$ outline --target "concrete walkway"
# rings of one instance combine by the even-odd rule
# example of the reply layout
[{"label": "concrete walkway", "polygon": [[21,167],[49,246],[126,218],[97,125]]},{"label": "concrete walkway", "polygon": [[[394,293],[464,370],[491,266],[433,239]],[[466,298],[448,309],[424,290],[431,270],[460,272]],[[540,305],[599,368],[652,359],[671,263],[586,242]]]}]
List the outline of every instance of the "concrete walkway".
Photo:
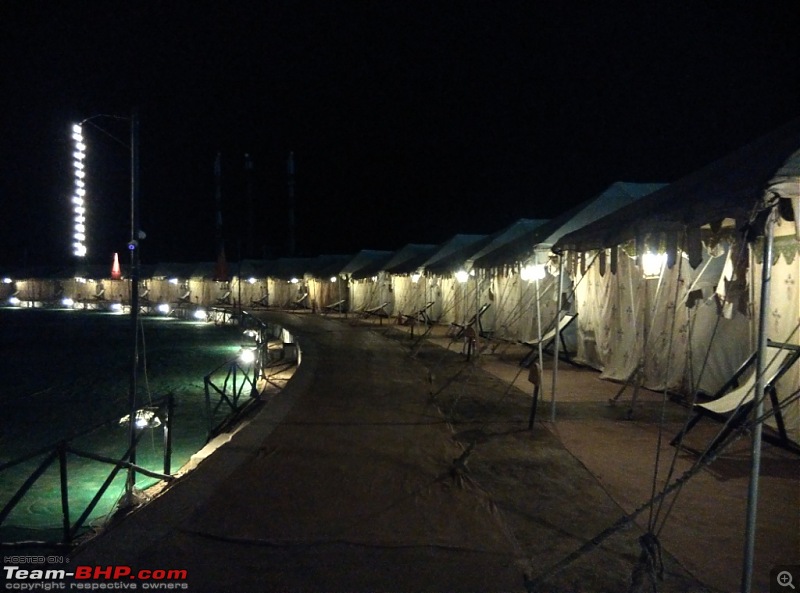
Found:
[{"label": "concrete walkway", "polygon": [[500,514],[482,490],[453,471],[453,461],[464,451],[430,401],[423,370],[410,361],[402,347],[367,330],[311,316],[266,314],[270,320],[289,327],[301,345],[304,360],[287,388],[224,446],[158,498],[75,552],[72,562],[91,565],[127,564],[138,569],[186,569],[191,591],[485,591],[522,589],[522,559]]},{"label": "concrete walkway", "polygon": [[[537,577],[649,498],[653,456],[657,435],[659,394],[643,393],[633,423],[621,420],[626,405],[611,409],[604,404],[619,388],[586,369],[563,369],[560,381],[557,425],[537,424],[534,431],[527,430],[531,386],[519,372],[517,354],[482,356],[477,365],[469,364],[440,337],[420,344],[412,358],[407,328],[362,324],[310,315],[264,313],[265,319],[289,327],[301,345],[304,360],[289,385],[225,445],[158,498],[76,551],[72,562],[93,565],[125,564],[140,569],[186,569],[191,591],[525,591],[523,574]],[[691,481],[663,537],[666,576],[659,591],[730,591],[738,589],[746,476],[741,447]],[[755,591],[767,587],[771,562],[799,562],[797,497],[800,472],[798,459],[768,446],[762,491]],[[640,523],[608,540],[545,583],[547,591],[625,591],[638,554]],[[676,406],[667,414],[668,432],[680,426],[683,411]],[[549,394],[539,406],[539,421],[548,418]],[[678,472],[691,465],[691,455],[680,455]],[[664,457],[672,450],[662,442]]]}]

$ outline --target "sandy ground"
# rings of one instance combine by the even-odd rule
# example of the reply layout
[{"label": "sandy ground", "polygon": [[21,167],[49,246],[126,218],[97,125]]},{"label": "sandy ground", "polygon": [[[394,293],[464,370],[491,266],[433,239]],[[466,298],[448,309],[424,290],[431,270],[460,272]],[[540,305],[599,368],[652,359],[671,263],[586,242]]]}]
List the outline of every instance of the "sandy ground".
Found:
[{"label": "sandy ground", "polygon": [[[272,398],[249,424],[165,493],[74,551],[71,562],[186,569],[191,591],[627,591],[640,554],[639,537],[653,518],[662,545],[663,571],[658,591],[735,591],[739,585],[748,466],[745,441],[687,483],[674,505],[666,505],[613,532],[609,528],[651,497],[656,450],[664,461],[656,485],[662,481],[674,454],[668,442],[686,416],[683,407],[668,403],[659,447],[661,395],[642,391],[631,420],[624,420],[628,393],[612,408],[606,403],[620,388],[586,369],[560,368],[555,423],[550,422],[550,374],[547,369],[535,427],[528,429],[532,387],[518,365],[521,352],[509,347],[468,359],[438,332],[428,341],[411,340],[409,329],[386,323],[325,319],[314,315],[263,314],[293,329],[303,350],[303,363],[282,393]],[[800,561],[798,538],[800,463],[796,457],[766,445],[759,510],[755,591],[768,590],[768,574],[772,564]],[[675,477],[690,467],[693,454],[681,452],[675,460]],[[701,426],[691,436],[701,441],[709,433]]]}]

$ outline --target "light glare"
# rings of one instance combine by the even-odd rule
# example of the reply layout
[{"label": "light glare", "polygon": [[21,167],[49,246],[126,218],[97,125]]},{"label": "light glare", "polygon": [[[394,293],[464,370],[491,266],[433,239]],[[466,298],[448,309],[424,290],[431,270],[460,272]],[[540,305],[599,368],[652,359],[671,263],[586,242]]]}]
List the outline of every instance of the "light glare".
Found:
[{"label": "light glare", "polygon": [[77,257],[85,257],[87,250],[85,243],[86,239],[86,228],[84,224],[85,220],[83,216],[84,212],[84,202],[83,198],[86,194],[84,178],[86,174],[84,170],[85,168],[83,161],[86,157],[85,151],[87,147],[83,140],[82,127],[80,124],[73,124],[72,129],[72,137],[74,142],[72,155],[75,160],[73,161],[74,171],[74,178],[76,189],[71,201],[75,206],[74,211],[79,215],[75,219],[74,230],[75,232],[73,236],[76,241],[73,245],[73,254]]},{"label": "light glare", "polygon": [[244,348],[240,351],[239,358],[240,362],[247,364],[252,364],[255,360],[256,356],[255,354],[255,350],[250,348]]},{"label": "light glare", "polygon": [[667,253],[655,253],[649,252],[642,255],[642,271],[645,278],[651,278],[660,276],[663,267],[667,259]]}]

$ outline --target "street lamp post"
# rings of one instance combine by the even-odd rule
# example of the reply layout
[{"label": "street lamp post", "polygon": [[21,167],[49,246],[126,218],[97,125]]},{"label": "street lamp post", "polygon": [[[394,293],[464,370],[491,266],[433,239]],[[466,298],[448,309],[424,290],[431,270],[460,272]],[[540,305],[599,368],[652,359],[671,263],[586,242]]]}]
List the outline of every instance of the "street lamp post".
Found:
[{"label": "street lamp post", "polygon": [[[131,259],[130,287],[130,309],[132,341],[131,367],[129,397],[129,405],[130,417],[129,428],[130,464],[136,464],[136,447],[137,437],[136,433],[137,393],[137,377],[139,357],[138,346],[138,328],[139,294],[138,290],[139,274],[139,255],[138,242],[140,238],[139,221],[139,123],[137,110],[132,110],[130,131],[131,137],[131,239],[128,245]],[[126,483],[126,503],[129,507],[134,504],[134,496],[136,476],[134,467],[129,466]]]},{"label": "street lamp post", "polygon": [[128,423],[129,427],[129,462],[123,506],[132,506],[135,502],[135,470],[133,466],[136,462],[137,428],[137,378],[139,358],[138,345],[139,281],[139,240],[145,238],[139,227],[139,123],[138,112],[134,109],[129,118],[121,116],[100,114],[88,117],[73,127],[73,138],[75,142],[75,193],[72,199],[74,206],[76,228],[75,232],[74,255],[78,257],[86,256],[85,199],[86,191],[84,164],[86,146],[82,132],[83,124],[97,118],[105,117],[120,120],[130,120],[130,138],[131,180],[130,207],[131,233],[128,245],[131,260],[130,281],[130,309],[132,344],[130,364],[129,407]]}]

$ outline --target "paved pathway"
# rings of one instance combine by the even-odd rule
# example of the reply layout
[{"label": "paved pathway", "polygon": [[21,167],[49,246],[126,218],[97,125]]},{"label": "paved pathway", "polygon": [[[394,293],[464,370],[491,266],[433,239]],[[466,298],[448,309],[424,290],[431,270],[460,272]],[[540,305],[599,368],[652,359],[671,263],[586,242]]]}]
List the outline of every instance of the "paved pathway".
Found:
[{"label": "paved pathway", "polygon": [[95,565],[127,564],[136,569],[186,569],[191,591],[472,591],[523,590],[521,555],[502,516],[482,490],[452,467],[463,450],[431,401],[424,372],[398,344],[366,330],[312,316],[264,314],[292,329],[303,350],[303,361],[290,384],[229,442],[161,496],[76,552],[72,563]]}]

